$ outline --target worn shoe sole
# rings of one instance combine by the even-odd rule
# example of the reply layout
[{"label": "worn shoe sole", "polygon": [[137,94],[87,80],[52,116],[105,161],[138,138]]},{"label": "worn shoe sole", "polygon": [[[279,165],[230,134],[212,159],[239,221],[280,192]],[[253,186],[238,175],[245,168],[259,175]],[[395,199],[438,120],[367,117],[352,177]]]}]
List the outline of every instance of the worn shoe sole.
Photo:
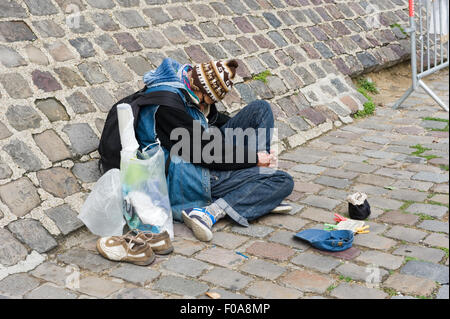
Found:
[{"label": "worn shoe sole", "polygon": [[293,209],[292,206],[285,204],[287,205],[280,205],[275,208],[270,212],[273,213],[278,213],[282,214],[284,213],[288,213]]},{"label": "worn shoe sole", "polygon": [[117,261],[122,262],[126,262],[142,266],[146,266],[152,264],[154,261],[156,257],[155,254],[152,254],[149,259],[141,261],[133,261],[124,259],[120,260],[111,259],[107,254],[102,248],[100,244],[100,240],[98,240],[96,246],[99,253],[105,258],[109,260]]},{"label": "worn shoe sole", "polygon": [[182,216],[183,220],[187,227],[191,229],[198,240],[208,242],[206,241],[211,241],[213,237],[212,231],[206,226],[196,219],[192,218],[189,217],[185,211],[182,211]]},{"label": "worn shoe sole", "polygon": [[159,251],[155,249],[153,249],[154,253],[158,255],[166,255],[172,253],[174,249],[173,248],[172,246],[171,248],[169,248],[165,250],[161,250]]}]

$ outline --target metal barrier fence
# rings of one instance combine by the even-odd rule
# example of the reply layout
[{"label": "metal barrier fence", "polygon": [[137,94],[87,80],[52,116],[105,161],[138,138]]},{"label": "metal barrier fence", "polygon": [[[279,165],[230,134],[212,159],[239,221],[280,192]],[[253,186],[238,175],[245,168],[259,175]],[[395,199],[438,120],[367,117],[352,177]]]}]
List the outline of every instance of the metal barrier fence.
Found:
[{"label": "metal barrier fence", "polygon": [[[411,50],[412,85],[402,97],[395,103],[394,108],[398,108],[417,88],[421,87],[443,108],[448,112],[449,110],[448,106],[423,82],[423,78],[449,66],[448,54],[449,50],[448,26],[449,16],[449,0],[417,0],[417,12],[415,9],[414,0],[409,0],[409,7],[410,27],[405,31],[410,34]],[[417,26],[416,19],[419,21]]]}]

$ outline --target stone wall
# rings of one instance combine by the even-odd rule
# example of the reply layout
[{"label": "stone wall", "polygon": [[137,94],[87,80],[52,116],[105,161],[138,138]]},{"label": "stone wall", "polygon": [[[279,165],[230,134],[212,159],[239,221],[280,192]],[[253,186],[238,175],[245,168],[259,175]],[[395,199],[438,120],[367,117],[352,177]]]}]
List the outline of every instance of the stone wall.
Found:
[{"label": "stone wall", "polygon": [[[405,0],[350,1],[346,0],[230,0],[223,1],[110,0],[1,0],[0,5],[0,224],[1,237],[10,236],[10,231],[23,243],[42,254],[56,245],[51,237],[69,233],[81,225],[76,217],[87,193],[99,176],[97,146],[106,114],[115,101],[143,87],[142,75],[159,64],[167,55],[181,62],[198,63],[211,59],[237,58],[240,64],[234,90],[218,107],[232,114],[257,97],[270,101],[276,116],[281,150],[298,146],[332,128],[352,121],[351,114],[362,108],[365,98],[356,92],[349,77],[395,64],[409,57],[408,39],[394,23],[405,24],[408,19]],[[254,76],[266,70],[271,72],[266,81],[254,80]],[[23,245],[18,242],[7,251],[19,251]],[[34,242],[45,243],[36,249]]]}]

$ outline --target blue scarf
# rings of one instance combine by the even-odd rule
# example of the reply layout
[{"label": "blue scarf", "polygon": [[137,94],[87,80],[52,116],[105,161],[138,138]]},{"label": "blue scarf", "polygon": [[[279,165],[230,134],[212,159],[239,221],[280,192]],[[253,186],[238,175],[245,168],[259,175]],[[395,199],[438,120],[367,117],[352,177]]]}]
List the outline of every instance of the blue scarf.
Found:
[{"label": "blue scarf", "polygon": [[176,88],[183,89],[187,91],[193,102],[197,104],[199,103],[199,99],[194,93],[191,89],[187,75],[187,74],[192,68],[192,66],[188,64],[182,65],[174,59],[170,58],[165,58],[162,62],[160,66],[154,70],[149,71],[144,75],[143,80],[147,88],[150,88],[163,85],[167,85]]}]

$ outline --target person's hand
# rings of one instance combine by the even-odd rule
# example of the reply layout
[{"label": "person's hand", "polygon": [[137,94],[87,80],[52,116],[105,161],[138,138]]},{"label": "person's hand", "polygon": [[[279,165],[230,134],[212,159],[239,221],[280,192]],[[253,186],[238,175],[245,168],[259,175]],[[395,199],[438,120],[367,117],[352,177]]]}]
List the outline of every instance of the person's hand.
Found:
[{"label": "person's hand", "polygon": [[257,152],[258,160],[257,166],[264,167],[273,167],[271,168],[277,167],[278,163],[278,159],[275,154],[275,150],[271,150],[270,154],[266,152]]},{"label": "person's hand", "polygon": [[265,152],[258,152],[257,155],[258,159],[257,166],[264,167],[269,167],[271,158],[269,157],[271,156],[269,153]]},{"label": "person's hand", "polygon": [[271,150],[270,153],[269,158],[270,156],[270,163],[269,167],[274,168],[278,167],[278,159],[275,153],[275,150]]}]

